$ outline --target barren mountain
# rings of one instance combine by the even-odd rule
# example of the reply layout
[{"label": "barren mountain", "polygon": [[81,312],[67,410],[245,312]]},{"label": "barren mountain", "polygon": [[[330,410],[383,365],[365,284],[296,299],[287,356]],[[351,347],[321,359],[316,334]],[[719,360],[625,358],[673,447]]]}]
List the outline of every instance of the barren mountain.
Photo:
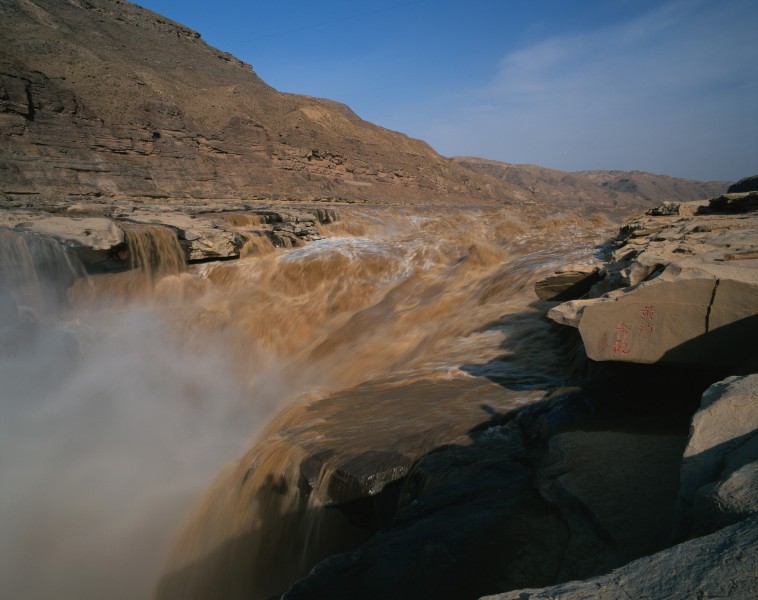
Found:
[{"label": "barren mountain", "polygon": [[655,204],[663,200],[691,201],[717,195],[724,192],[728,184],[724,182],[701,182],[637,171],[630,172],[618,171],[593,171],[567,172],[526,164],[516,165],[478,158],[464,157],[454,157],[453,161],[475,172],[486,174],[519,188],[517,195],[522,201],[533,201],[562,206],[629,206]]},{"label": "barren mountain", "polygon": [[[507,165],[505,177],[496,163],[447,160],[423,142],[364,121],[344,105],[328,100],[281,93],[266,85],[247,64],[204,43],[198,33],[136,5],[116,0],[0,0],[0,124],[3,134],[0,149],[0,190],[5,196],[53,199],[64,197],[242,199],[258,197],[312,199],[323,198],[399,202],[449,198],[520,202],[537,200],[564,204],[625,202],[634,197],[657,200],[668,198],[671,185],[638,184],[639,194],[599,174],[569,174],[529,167]],[[678,181],[680,199],[709,197],[724,186]]]}]

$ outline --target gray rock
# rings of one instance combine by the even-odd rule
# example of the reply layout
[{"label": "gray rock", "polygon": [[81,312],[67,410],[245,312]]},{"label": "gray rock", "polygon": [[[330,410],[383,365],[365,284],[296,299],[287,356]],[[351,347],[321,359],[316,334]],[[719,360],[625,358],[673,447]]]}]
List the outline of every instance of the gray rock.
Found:
[{"label": "gray rock", "polygon": [[[531,582],[553,581],[565,547],[567,533],[557,512],[538,497],[529,484],[531,470],[493,448],[488,451],[486,447],[452,448],[441,451],[437,461],[433,454],[422,468],[426,484],[430,474],[435,481],[418,489],[423,495],[401,509],[393,525],[379,532],[364,545],[349,553],[331,557],[316,566],[309,576],[294,585],[281,597],[285,600],[364,598],[368,600],[430,598],[445,600],[476,596],[507,586],[522,586]],[[447,474],[440,473],[439,468],[446,468]]]},{"label": "gray rock", "polygon": [[738,469],[721,481],[701,487],[695,495],[693,506],[693,520],[692,531],[695,536],[708,534],[730,524],[736,523],[758,512],[758,459]]},{"label": "gray rock", "polygon": [[708,536],[695,539],[632,562],[606,575],[583,581],[574,581],[540,589],[523,589],[486,597],[486,600],[615,600],[621,598],[644,598],[650,600],[688,600],[692,598],[729,598],[735,600],[752,600],[758,596],[758,517],[752,517]]},{"label": "gray rock", "polygon": [[[693,416],[689,437],[682,462],[674,539],[683,539],[690,533],[695,496],[705,485],[718,483],[723,475],[728,480],[723,482],[723,491],[718,485],[702,492],[702,497],[711,497],[718,503],[719,494],[728,494],[729,490],[742,485],[738,478],[728,484],[729,467],[738,468],[747,462],[758,458],[752,455],[757,447],[752,440],[758,427],[758,374],[748,376],[728,378],[711,386],[703,395],[700,409]],[[703,515],[699,521],[714,522],[714,516]],[[709,526],[700,524],[701,530]],[[727,514],[733,509],[726,507]],[[749,475],[750,469],[742,475]],[[747,447],[739,448],[747,442]]]}]

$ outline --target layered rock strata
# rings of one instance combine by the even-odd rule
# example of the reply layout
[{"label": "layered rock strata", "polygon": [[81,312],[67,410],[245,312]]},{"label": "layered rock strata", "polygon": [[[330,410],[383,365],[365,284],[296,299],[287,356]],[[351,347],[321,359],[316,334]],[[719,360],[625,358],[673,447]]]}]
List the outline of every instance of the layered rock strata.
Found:
[{"label": "layered rock strata", "polygon": [[651,202],[662,195],[695,200],[724,190],[726,183],[685,181],[647,174],[626,174],[627,189],[615,189],[581,175],[539,172],[535,188],[529,166],[515,168],[525,179],[514,182],[441,156],[426,143],[365,121],[346,106],[330,100],[277,92],[260,79],[249,65],[205,43],[197,32],[129,2],[106,0],[3,0],[0,9],[0,129],[0,196],[43,202],[50,197],[174,199],[273,198],[364,200],[375,202],[416,202],[423,200],[534,202],[575,206],[579,196],[582,204],[609,206]]},{"label": "layered rock strata", "polygon": [[63,203],[59,205],[33,209],[23,205],[0,211],[0,227],[7,227],[19,232],[31,232],[53,237],[74,250],[90,272],[127,269],[134,264],[125,232],[146,227],[161,227],[171,232],[177,239],[187,262],[239,258],[248,243],[251,252],[255,252],[255,245],[249,243],[257,238],[265,238],[274,247],[291,248],[322,237],[318,227],[331,223],[338,218],[334,208],[319,206],[294,206],[285,208],[271,204],[259,203],[254,206],[237,202],[176,202],[165,204],[121,201],[106,203]]}]

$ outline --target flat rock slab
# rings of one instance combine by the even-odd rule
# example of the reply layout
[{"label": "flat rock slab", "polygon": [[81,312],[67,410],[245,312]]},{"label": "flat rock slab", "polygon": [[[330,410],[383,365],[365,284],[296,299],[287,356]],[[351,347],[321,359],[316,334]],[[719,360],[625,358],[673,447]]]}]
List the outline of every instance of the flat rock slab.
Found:
[{"label": "flat rock slab", "polygon": [[27,221],[23,221],[15,225],[15,228],[56,237],[62,240],[70,241],[83,247],[95,250],[110,250],[124,242],[124,233],[111,219],[94,217],[74,218],[55,216],[49,216],[41,218],[37,217]]},{"label": "flat rock slab", "polygon": [[468,432],[490,420],[492,414],[481,407],[504,414],[540,397],[544,392],[535,391],[514,392],[485,380],[469,378],[444,380],[425,379],[409,382],[375,382],[363,385],[312,403],[300,426],[286,433],[290,443],[303,449],[309,457],[301,466],[303,475],[326,503],[342,503],[377,494],[388,484],[403,477],[414,462],[429,451],[444,444],[466,440]]},{"label": "flat rock slab", "polygon": [[732,366],[743,361],[752,344],[758,337],[758,319],[755,314],[758,303],[758,281],[741,273],[724,268],[716,272],[670,269],[659,277],[622,294],[612,295],[584,306],[579,321],[579,329],[589,358],[599,361],[623,361],[643,363],[659,362]]}]

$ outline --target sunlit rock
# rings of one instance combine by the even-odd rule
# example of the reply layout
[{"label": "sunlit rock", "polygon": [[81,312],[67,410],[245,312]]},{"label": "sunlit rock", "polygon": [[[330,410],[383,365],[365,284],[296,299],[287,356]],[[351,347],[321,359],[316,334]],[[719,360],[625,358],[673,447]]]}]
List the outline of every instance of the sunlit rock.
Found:
[{"label": "sunlit rock", "polygon": [[[754,365],[756,353],[750,349],[758,338],[758,251],[755,234],[758,218],[751,211],[744,215],[731,214],[749,208],[750,193],[725,195],[709,202],[670,203],[649,212],[647,217],[636,219],[623,226],[607,264],[600,272],[603,277],[588,293],[589,299],[571,301],[553,308],[547,315],[557,322],[578,328],[588,357],[594,360],[651,363],[659,362],[713,366]],[[717,208],[727,201],[727,209]]]}]

